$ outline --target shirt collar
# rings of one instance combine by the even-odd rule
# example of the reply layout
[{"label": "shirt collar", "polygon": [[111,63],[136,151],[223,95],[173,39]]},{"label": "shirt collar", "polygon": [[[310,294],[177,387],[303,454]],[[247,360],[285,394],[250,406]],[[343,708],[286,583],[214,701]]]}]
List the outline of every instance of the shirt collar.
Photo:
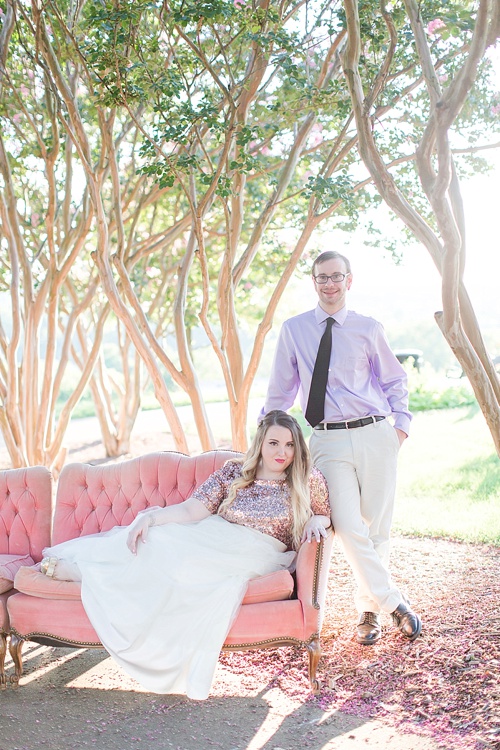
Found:
[{"label": "shirt collar", "polygon": [[338,325],[342,326],[345,322],[347,315],[348,310],[346,306],[337,311],[334,315],[330,315],[321,308],[322,307],[318,304],[315,310],[315,318],[317,323],[320,324],[324,322],[329,317],[333,317]]}]

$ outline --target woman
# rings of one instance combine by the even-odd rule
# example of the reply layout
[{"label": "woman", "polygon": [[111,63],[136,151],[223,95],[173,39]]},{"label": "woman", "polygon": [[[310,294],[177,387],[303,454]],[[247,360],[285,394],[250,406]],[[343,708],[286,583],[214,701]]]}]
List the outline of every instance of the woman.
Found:
[{"label": "woman", "polygon": [[328,493],[324,477],[315,469],[311,470],[309,453],[298,423],[286,413],[278,410],[268,413],[261,422],[251,446],[244,459],[229,461],[204,482],[186,502],[164,508],[156,507],[140,513],[129,527],[118,527],[109,532],[71,540],[46,550],[41,570],[56,578],[82,581],[82,601],[88,616],[104,647],[124,669],[147,689],[159,693],[186,693],[190,698],[205,699],[208,695],[221,648],[243,598],[249,579],[290,567],[299,543],[325,536],[330,525]]}]

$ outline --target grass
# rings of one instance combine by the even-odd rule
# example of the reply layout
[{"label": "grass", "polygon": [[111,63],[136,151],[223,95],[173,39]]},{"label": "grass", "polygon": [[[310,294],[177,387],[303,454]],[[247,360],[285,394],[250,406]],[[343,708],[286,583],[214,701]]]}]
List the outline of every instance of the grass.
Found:
[{"label": "grass", "polygon": [[[393,530],[398,534],[441,538],[500,545],[500,461],[495,452],[491,436],[477,404],[455,408],[444,408],[445,404],[442,398],[435,409],[415,412],[410,437],[403,446],[400,453],[398,485]],[[225,410],[221,409],[217,419],[218,433],[230,436],[229,417],[224,418]],[[298,409],[293,411],[307,438],[311,430]],[[213,392],[210,400],[225,402],[221,394]],[[144,409],[150,408],[157,402],[143,404]],[[251,415],[249,425],[253,424],[256,415]],[[184,394],[178,394],[180,406]]]},{"label": "grass", "polygon": [[476,407],[418,413],[414,417],[410,438],[403,446],[400,454],[397,498],[393,528],[395,533],[487,543],[500,546],[500,461],[494,449],[492,439],[482,415]]},{"label": "grass", "polygon": [[[484,543],[500,546],[500,461],[494,449],[492,438],[476,402],[470,407],[445,409],[440,405],[439,409],[416,413],[413,419],[410,438],[403,444],[399,459],[398,482],[393,530],[397,534]],[[299,411],[293,411],[307,437],[312,432]]]}]

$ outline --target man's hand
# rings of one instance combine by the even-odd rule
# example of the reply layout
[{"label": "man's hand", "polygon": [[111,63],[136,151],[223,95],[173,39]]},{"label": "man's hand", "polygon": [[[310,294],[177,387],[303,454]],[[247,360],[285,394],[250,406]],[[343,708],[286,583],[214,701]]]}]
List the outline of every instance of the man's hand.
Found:
[{"label": "man's hand", "polygon": [[396,431],[398,438],[400,446],[400,448],[404,441],[408,436],[405,432],[397,428],[394,428]]}]

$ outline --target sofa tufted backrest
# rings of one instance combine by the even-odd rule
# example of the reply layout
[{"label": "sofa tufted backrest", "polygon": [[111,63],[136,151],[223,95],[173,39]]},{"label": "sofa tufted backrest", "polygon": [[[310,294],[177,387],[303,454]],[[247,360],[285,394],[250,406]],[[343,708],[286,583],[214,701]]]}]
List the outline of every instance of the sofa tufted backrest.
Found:
[{"label": "sofa tufted backrest", "polygon": [[50,544],[50,535],[52,508],[52,478],[48,469],[40,466],[0,471],[0,553],[29,555],[35,561],[41,561],[43,548]]},{"label": "sofa tufted backrest", "polygon": [[210,475],[228,460],[242,454],[229,450],[214,450],[192,457],[173,451],[150,453],[137,458],[106,466],[77,463],[66,465],[61,472],[57,488],[52,539],[54,545],[72,538],[108,530],[118,525],[125,526],[132,522],[138,512],[152,506],[162,507],[182,502]]}]

